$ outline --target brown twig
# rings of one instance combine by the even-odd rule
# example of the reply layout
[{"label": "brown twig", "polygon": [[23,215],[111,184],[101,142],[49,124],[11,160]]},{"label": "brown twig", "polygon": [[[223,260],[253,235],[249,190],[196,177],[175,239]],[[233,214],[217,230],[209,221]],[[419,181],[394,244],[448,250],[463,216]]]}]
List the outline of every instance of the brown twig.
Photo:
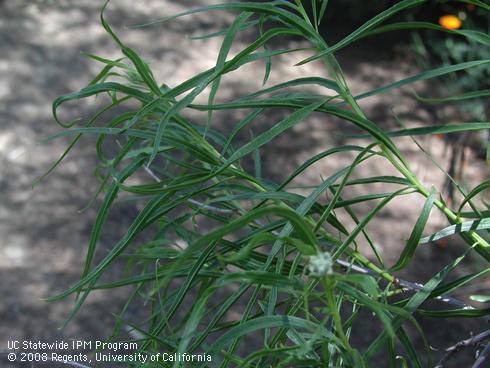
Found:
[{"label": "brown twig", "polygon": [[[445,355],[440,359],[438,363],[434,368],[443,368],[444,364],[456,353],[463,349],[470,347],[475,347],[480,345],[485,340],[490,338],[490,329],[479,334],[458,342],[455,344],[445,349]],[[480,368],[483,366],[481,364],[488,360],[490,353],[489,344],[482,352],[472,368]]]},{"label": "brown twig", "polygon": [[486,346],[479,355],[477,359],[473,365],[472,368],[483,368],[483,364],[486,363],[490,363],[490,343],[486,345]]}]

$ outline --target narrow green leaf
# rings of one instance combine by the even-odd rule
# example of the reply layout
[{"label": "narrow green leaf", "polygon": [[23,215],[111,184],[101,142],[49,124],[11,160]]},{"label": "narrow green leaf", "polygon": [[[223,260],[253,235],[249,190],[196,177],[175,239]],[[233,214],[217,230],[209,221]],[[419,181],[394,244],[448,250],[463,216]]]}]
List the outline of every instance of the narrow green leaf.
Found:
[{"label": "narrow green leaf", "polygon": [[424,205],[420,215],[403,250],[402,251],[398,260],[390,269],[391,272],[397,271],[404,268],[408,264],[412,258],[418,245],[424,229],[428,219],[436,198],[436,192],[435,188],[431,188],[430,194],[427,198]]},{"label": "narrow green leaf", "polygon": [[281,327],[286,328],[304,329],[312,331],[319,331],[323,337],[325,337],[340,344],[337,338],[326,328],[317,324],[298,317],[283,315],[275,315],[255,318],[237,325],[219,337],[210,347],[208,351],[210,353],[216,353],[220,351],[235,338],[243,336],[254,331],[261,330],[267,328]]},{"label": "narrow green leaf", "polygon": [[384,26],[379,27],[369,32],[362,37],[370,36],[375,34],[389,32],[398,30],[415,29],[430,29],[444,32],[465,37],[472,41],[488,46],[490,43],[490,36],[485,33],[473,30],[454,30],[448,29],[432,23],[426,22],[403,22],[399,23],[395,23]]},{"label": "narrow green leaf", "polygon": [[334,259],[338,259],[340,256],[346,249],[354,240],[376,214],[394,198],[400,195],[408,194],[409,192],[407,188],[403,188],[394,192],[389,196],[384,199],[372,210],[368,213],[365,217],[356,227],[344,241],[335,250],[333,257]]},{"label": "narrow green leaf", "polygon": [[[465,258],[469,251],[466,251],[463,255],[452,261],[426,283],[425,283],[423,287],[410,298],[404,309],[411,314],[415,312],[426,299],[430,297],[430,295],[439,284],[444,280],[448,273],[452,270]],[[371,345],[370,345],[364,355],[369,358],[373,356],[376,351],[378,351],[385,342],[388,337],[387,332],[382,332]],[[405,320],[405,318],[401,316],[397,316],[392,321],[392,327],[396,330],[402,326]]]},{"label": "narrow green leaf", "polygon": [[[220,48],[215,68],[215,72],[220,72],[223,68],[225,64],[227,56],[230,50],[236,35],[246,21],[253,13],[245,12],[236,17],[232,25],[228,29],[225,35],[224,39]],[[215,97],[220,85],[221,80],[221,76],[219,74],[213,81],[211,86],[211,90],[208,99],[208,104],[212,105]],[[206,128],[206,133],[211,123],[212,115],[212,110],[208,110],[208,120]]]},{"label": "narrow green leaf", "polygon": [[452,96],[440,98],[425,98],[418,95],[414,93],[416,98],[420,101],[425,103],[434,104],[447,103],[463,101],[490,96],[490,90],[481,90],[477,91],[468,92],[463,94]]},{"label": "narrow green leaf", "polygon": [[[393,131],[385,132],[386,136],[391,137],[418,136],[440,134],[449,134],[468,131],[472,131],[485,130],[490,128],[490,122],[477,122],[473,123],[471,122],[461,124],[453,124],[441,125],[427,126],[414,128],[410,128]],[[370,137],[366,134],[352,134],[350,135],[345,135],[345,137],[354,138],[360,138],[364,139]]]},{"label": "narrow green leaf", "polygon": [[458,216],[459,216],[465,204],[469,202],[470,200],[483,191],[489,188],[490,188],[490,180],[487,180],[482,183],[478,185],[467,194],[459,207],[457,212]]},{"label": "narrow green leaf", "polygon": [[490,60],[477,60],[451,65],[447,65],[422,72],[417,74],[375,89],[361,94],[354,97],[358,100],[388,92],[388,91],[423,80],[427,80],[459,71],[476,67],[482,66],[486,64],[490,63]]},{"label": "narrow green leaf", "polygon": [[124,45],[120,39],[118,38],[104,18],[104,12],[109,2],[108,0],[103,7],[101,11],[100,19],[103,27],[120,47],[124,55],[128,57],[132,62],[141,77],[151,91],[157,96],[162,95],[162,93],[156,82],[152,73],[147,64],[143,62],[139,56],[130,48]]},{"label": "narrow green leaf", "polygon": [[485,218],[480,220],[464,222],[460,224],[451,225],[429,236],[420,239],[419,244],[423,244],[435,241],[455,234],[459,234],[472,231],[476,231],[490,228],[490,218]]},{"label": "narrow green leaf", "polygon": [[348,45],[378,25],[391,17],[401,11],[415,6],[424,2],[426,0],[404,0],[397,3],[388,9],[380,13],[365,23],[356,30],[331,47],[328,48],[313,56],[301,61],[296,65],[302,65],[327,55],[331,54]]},{"label": "narrow green leaf", "polygon": [[462,309],[440,310],[434,310],[420,309],[416,312],[427,317],[442,318],[476,318],[490,315],[490,308],[484,309],[470,309],[464,308]]},{"label": "narrow green leaf", "polygon": [[259,148],[293,126],[302,121],[314,111],[326,102],[322,100],[319,103],[318,101],[304,107],[296,111],[283,120],[278,123],[271,128],[243,146],[232,154],[229,159],[225,162],[225,166],[229,165]]},{"label": "narrow green leaf", "polygon": [[490,296],[488,295],[472,295],[471,294],[470,299],[481,303],[490,303]]}]

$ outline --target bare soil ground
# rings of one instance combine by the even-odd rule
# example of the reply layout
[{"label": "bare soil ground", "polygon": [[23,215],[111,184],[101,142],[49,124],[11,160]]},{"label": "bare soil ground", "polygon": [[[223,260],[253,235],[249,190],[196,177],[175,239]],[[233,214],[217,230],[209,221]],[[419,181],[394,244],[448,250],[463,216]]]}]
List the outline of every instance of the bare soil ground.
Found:
[{"label": "bare soil ground", "polygon": [[[102,2],[94,0],[79,2],[64,0],[17,1],[0,1],[0,322],[0,351],[6,349],[7,340],[103,339],[110,335],[114,319],[126,297],[127,290],[94,293],[70,324],[58,330],[73,304],[73,298],[49,304],[41,299],[59,292],[77,280],[81,272],[86,246],[98,204],[82,213],[77,212],[86,205],[98,184],[92,173],[95,166],[92,140],[84,139],[58,169],[32,189],[33,179],[43,174],[64,150],[68,140],[59,139],[43,145],[40,140],[60,130],[51,117],[51,103],[58,95],[80,89],[94,76],[99,66],[80,55],[81,50],[113,59],[121,55],[99,23],[98,14]],[[221,39],[192,41],[186,37],[216,31],[231,21],[231,15],[219,13],[188,17],[166,25],[143,29],[129,29],[125,26],[141,23],[211,2],[203,0],[174,1],[160,0],[120,0],[111,2],[107,18],[124,40],[150,61],[158,80],[172,85],[214,65]],[[264,173],[274,180],[282,179],[308,157],[344,140],[341,135],[356,130],[336,120],[315,115],[263,150]],[[417,69],[405,52],[387,52],[383,45],[371,42],[368,47],[340,54],[352,92],[359,93],[415,73]],[[391,205],[368,227],[388,264],[395,261],[423,204],[421,198],[411,197]],[[441,123],[440,116],[415,103],[408,88],[361,101],[362,106],[370,118],[385,128],[395,128],[395,115],[408,126]],[[400,276],[419,282],[425,281],[465,248],[453,239],[446,248],[426,247],[418,251],[413,266]],[[444,347],[484,328],[479,320],[464,321],[442,320],[438,322],[421,320],[428,333],[429,342],[436,348]],[[124,202],[117,205],[104,232],[100,247],[102,255],[123,234],[137,210],[134,204]],[[445,178],[409,139],[400,139],[400,147],[426,184],[440,186]],[[313,63],[302,67],[291,66],[307,54],[278,58],[269,83],[310,75],[325,75],[321,65]],[[263,66],[254,66],[224,81],[224,89],[219,98],[228,99],[261,86]],[[347,164],[353,157],[343,156],[335,160],[323,160],[296,183],[303,185],[314,184],[333,170]],[[446,166],[450,148],[444,140],[432,136],[419,141],[437,160]],[[487,176],[487,167],[469,151],[470,158],[463,180],[470,186]],[[373,161],[360,168],[356,175],[388,175],[394,171]],[[83,101],[66,111],[69,116],[85,116],[96,109],[100,102],[92,100],[93,106]],[[239,119],[238,115],[216,114],[225,132]],[[479,258],[473,257],[458,271],[460,275],[478,267]],[[436,216],[425,231],[436,230],[446,225],[442,216]],[[370,324],[366,323],[366,334],[358,337],[360,343],[373,338]],[[258,131],[277,121],[277,116],[267,115]],[[419,83],[414,88],[422,94],[431,92],[430,85]],[[369,211],[369,206],[359,207],[360,214]],[[236,46],[241,46],[250,35],[246,35]]]}]

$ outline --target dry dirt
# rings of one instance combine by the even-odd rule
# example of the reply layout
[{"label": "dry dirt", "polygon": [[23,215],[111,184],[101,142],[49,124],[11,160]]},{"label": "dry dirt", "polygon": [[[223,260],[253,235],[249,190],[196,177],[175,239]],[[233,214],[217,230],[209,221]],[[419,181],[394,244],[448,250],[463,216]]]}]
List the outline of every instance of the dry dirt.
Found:
[{"label": "dry dirt", "polygon": [[[60,130],[51,117],[51,103],[58,95],[80,89],[96,74],[99,65],[81,56],[81,50],[114,59],[121,54],[98,22],[98,14],[102,1],[33,1],[13,0],[0,2],[0,311],[0,351],[6,349],[7,340],[103,339],[110,334],[114,318],[125,298],[127,290],[105,293],[96,292],[67,327],[58,330],[73,303],[72,298],[57,303],[47,303],[41,299],[59,292],[77,280],[81,272],[86,248],[97,205],[82,213],[77,212],[86,205],[98,184],[92,173],[96,163],[91,139],[84,139],[58,169],[32,189],[33,180],[43,174],[62,153],[68,141],[61,139],[42,145],[41,140]],[[109,21],[125,41],[150,61],[158,80],[173,85],[198,72],[214,66],[221,39],[191,41],[187,36],[212,32],[231,22],[231,15],[216,13],[189,17],[163,26],[141,29],[130,29],[124,26],[137,24],[210,2],[206,1],[119,0],[111,2],[107,15]],[[315,115],[262,151],[264,171],[269,178],[279,180],[310,156],[345,140],[340,134],[356,131],[342,122]],[[404,52],[390,52],[372,42],[368,48],[340,54],[352,92],[359,93],[418,72]],[[369,227],[373,238],[389,264],[395,261],[423,204],[419,197],[410,197],[390,205]],[[414,102],[409,88],[364,100],[360,103],[370,118],[385,128],[395,127],[395,114],[407,125],[436,124],[441,117]],[[445,248],[427,247],[418,251],[414,265],[401,276],[423,282],[465,248],[455,240]],[[483,328],[480,321],[457,322],[449,320],[435,322],[423,320],[430,342],[437,348],[448,345]],[[425,184],[440,186],[445,178],[409,139],[399,139],[399,146]],[[123,202],[117,205],[104,232],[100,245],[102,254],[123,234],[138,209],[132,204]],[[321,65],[313,63],[302,67],[291,67],[307,54],[277,58],[269,84],[306,75],[324,75]],[[224,89],[219,98],[228,99],[261,86],[263,66],[246,67],[242,73],[224,81]],[[309,186],[351,160],[352,156],[343,156],[333,160],[323,160],[296,183]],[[471,153],[463,180],[470,186],[487,176],[487,167]],[[439,137],[420,139],[421,144],[442,164],[446,165],[449,149]],[[388,175],[395,172],[384,164],[373,161],[359,169],[355,175]],[[90,100],[71,106],[66,115],[85,116],[97,108],[99,101]],[[240,116],[220,114],[222,130],[227,130]],[[477,256],[459,268],[459,275],[479,267]],[[426,232],[445,226],[443,216],[434,216]],[[419,83],[414,88],[421,93],[430,93],[430,85]],[[276,120],[278,116],[267,116],[264,127]],[[373,335],[368,332],[358,340],[369,340]],[[247,34],[232,52],[244,45]],[[370,207],[359,207],[360,214],[366,213]]]}]

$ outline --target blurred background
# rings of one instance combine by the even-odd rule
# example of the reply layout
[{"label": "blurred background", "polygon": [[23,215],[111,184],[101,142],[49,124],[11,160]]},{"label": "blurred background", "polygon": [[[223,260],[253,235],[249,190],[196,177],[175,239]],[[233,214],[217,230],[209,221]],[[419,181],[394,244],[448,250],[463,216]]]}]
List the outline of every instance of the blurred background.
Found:
[{"label": "blurred background", "polygon": [[[81,51],[113,59],[120,57],[121,53],[99,23],[99,12],[104,1],[36,0],[2,0],[0,6],[0,350],[6,350],[7,340],[103,339],[110,336],[115,319],[129,293],[127,289],[93,293],[71,323],[59,330],[73,303],[73,298],[49,304],[41,299],[56,294],[79,279],[82,269],[86,248],[99,202],[82,212],[97,189],[97,181],[93,174],[96,163],[92,139],[84,138],[57,169],[33,188],[34,180],[46,172],[64,151],[69,141],[61,138],[43,145],[42,140],[62,129],[52,120],[51,103],[57,96],[83,88],[101,67],[96,62],[82,56]],[[219,30],[232,22],[233,14],[211,13],[190,16],[159,26],[133,29],[129,27],[213,2],[206,0],[117,0],[110,3],[106,17],[119,36],[149,62],[159,82],[172,86],[199,72],[214,66],[222,39],[194,40],[190,38]],[[337,54],[352,92],[358,94],[444,63],[490,58],[490,51],[451,35],[427,31],[415,33],[402,31],[358,42]],[[486,121],[489,110],[488,99],[465,104],[434,106],[418,102],[413,92],[425,97],[442,97],[467,91],[488,88],[489,67],[472,70],[430,83],[422,83],[360,101],[368,117],[384,128],[470,121]],[[308,157],[342,142],[364,143],[344,136],[357,130],[334,119],[315,115],[261,151],[263,175],[271,180],[281,180]],[[468,189],[489,177],[485,157],[486,132],[456,138],[435,136],[418,140],[428,153]],[[389,205],[368,228],[389,265],[396,260],[423,205],[420,198],[415,197]],[[339,40],[393,1],[330,1],[321,32],[330,43]],[[416,261],[399,276],[415,282],[425,282],[465,248],[456,238],[417,250]],[[488,32],[488,17],[470,6],[429,3],[422,8],[404,13],[398,20],[414,19],[437,23],[440,16],[453,13],[465,25]],[[482,329],[482,320],[420,320],[434,349],[448,346]],[[410,139],[398,139],[399,146],[425,184],[444,188],[448,200],[457,195],[444,176]],[[122,236],[137,212],[138,204],[130,201],[119,201],[110,216],[99,249],[99,259]],[[305,52],[276,58],[269,84],[303,76],[326,75],[320,63],[312,63],[297,68],[292,65],[310,55]],[[227,100],[261,87],[263,65],[245,68],[224,81],[219,99]],[[301,179],[303,185],[311,185],[333,170],[347,164],[353,158],[347,155],[319,163]],[[63,113],[70,117],[86,117],[102,106],[100,101],[93,99],[68,106]],[[242,116],[238,110],[235,115],[216,113],[219,128],[227,132]],[[360,167],[358,175],[389,175],[392,171],[373,162]],[[488,290],[490,280],[485,279],[456,295],[462,299]],[[469,258],[452,278],[482,268],[479,257]],[[436,212],[425,232],[436,230],[447,224]],[[370,341],[377,331],[366,321],[366,335],[356,337],[360,343]],[[231,51],[236,52],[255,36],[245,32]],[[284,43],[305,47],[302,40],[285,38]],[[115,266],[105,277],[116,277],[121,271]],[[278,119],[269,115],[264,118],[265,127]],[[457,355],[462,365],[471,353]],[[368,213],[370,206],[360,206],[358,214]],[[136,319],[141,312],[135,309],[127,312]],[[190,114],[192,118],[205,122],[205,117]]]}]

